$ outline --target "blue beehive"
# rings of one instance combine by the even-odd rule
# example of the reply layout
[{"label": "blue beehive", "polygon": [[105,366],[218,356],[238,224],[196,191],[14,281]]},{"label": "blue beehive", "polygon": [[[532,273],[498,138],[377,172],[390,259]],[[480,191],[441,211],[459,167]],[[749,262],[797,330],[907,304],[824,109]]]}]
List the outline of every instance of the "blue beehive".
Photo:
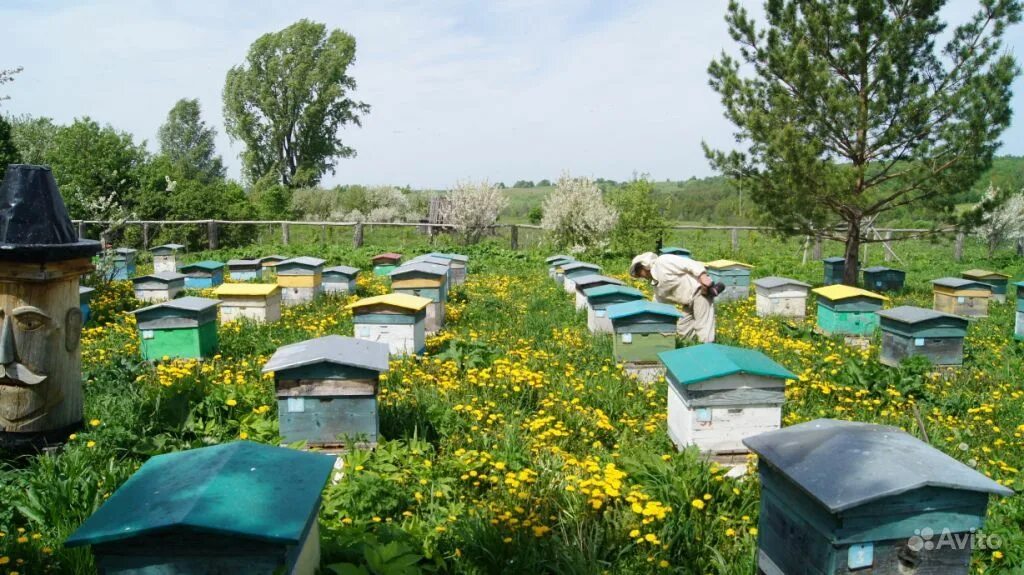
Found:
[{"label": "blue beehive", "polygon": [[313,447],[376,446],[378,437],[378,416],[377,393],[379,376],[389,367],[389,344],[333,335],[279,347],[263,368],[264,373],[273,372],[274,376],[281,436],[287,442],[305,441]]},{"label": "blue beehive", "polygon": [[270,575],[274,574],[313,575],[319,568],[319,531],[317,519],[323,489],[333,469],[336,457],[243,441],[153,456],[65,541],[65,547],[91,546],[98,572],[105,575],[200,575],[225,574]]},{"label": "blue beehive", "polygon": [[567,293],[575,294],[575,287],[574,278],[601,273],[601,267],[595,264],[584,262],[573,261],[560,266],[561,274],[561,279],[563,287]]},{"label": "blue beehive", "polygon": [[[821,575],[930,573],[945,575],[967,575],[970,565],[971,545],[936,545],[941,534],[965,540],[983,527],[990,494],[1009,496],[1014,492],[897,428],[863,423],[819,419],[744,439],[744,444],[757,455],[761,484],[761,509],[759,517],[757,563],[760,574],[816,573]],[[931,546],[925,542],[934,533]]]},{"label": "blue beehive", "polygon": [[89,321],[91,314],[91,300],[95,290],[93,287],[80,286],[79,289],[80,310],[81,310],[83,319],[82,320],[83,325]]},{"label": "blue beehive", "polygon": [[593,287],[585,290],[584,294],[587,301],[588,329],[593,333],[613,333],[613,328],[607,312],[608,308],[617,304],[646,299],[644,294],[635,288],[616,284]]},{"label": "blue beehive", "polygon": [[586,290],[604,285],[625,285],[621,280],[600,274],[590,274],[577,277],[573,279],[576,291],[575,298],[576,310],[582,310],[586,308],[587,300],[585,293]]},{"label": "blue beehive", "polygon": [[349,294],[355,294],[357,287],[356,282],[360,269],[349,266],[340,265],[323,269],[322,275],[322,290],[326,293]]},{"label": "blue beehive", "polygon": [[830,257],[823,260],[824,268],[824,284],[825,286],[843,283],[843,277],[845,269],[845,258],[839,257]]},{"label": "blue beehive", "polygon": [[216,287],[223,284],[225,263],[209,260],[184,265],[180,267],[180,272],[186,276],[185,281],[185,288],[200,289]]},{"label": "blue beehive", "polygon": [[877,292],[895,292],[902,291],[905,284],[906,272],[901,270],[896,269],[883,266],[872,266],[863,270],[863,284],[865,288]]},{"label": "blue beehive", "polygon": [[659,254],[664,255],[668,254],[682,256],[680,257],[692,258],[692,254],[690,250],[680,247],[670,246],[659,249]]},{"label": "blue beehive", "polygon": [[258,259],[231,259],[227,261],[227,266],[231,280],[239,282],[256,281],[262,281],[263,263]]},{"label": "blue beehive", "polygon": [[111,255],[112,261],[111,280],[127,280],[135,276],[136,272],[136,250],[129,248],[116,248]]},{"label": "blue beehive", "polygon": [[1016,308],[1015,334],[1015,338],[1019,340],[1024,340],[1024,282],[1017,282],[1015,285],[1017,289]]},{"label": "blue beehive", "polygon": [[546,258],[545,262],[548,267],[548,275],[553,279],[555,279],[561,283],[561,274],[560,270],[562,265],[576,261],[573,257],[565,255],[556,255]]}]

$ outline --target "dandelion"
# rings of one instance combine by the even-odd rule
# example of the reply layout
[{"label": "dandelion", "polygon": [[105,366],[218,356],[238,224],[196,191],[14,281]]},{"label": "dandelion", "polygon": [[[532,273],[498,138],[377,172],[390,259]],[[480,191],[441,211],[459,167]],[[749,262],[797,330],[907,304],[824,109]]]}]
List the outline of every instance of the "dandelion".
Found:
[{"label": "dandelion", "polygon": [[236,406],[237,405],[237,401],[235,399],[231,398],[232,399],[229,399],[225,402],[227,406],[232,407]]},{"label": "dandelion", "polygon": [[94,427],[96,427],[100,425],[102,420],[96,419],[95,418],[90,420],[90,425]]},{"label": "dandelion", "polygon": [[699,510],[703,510],[705,508],[705,504],[703,500],[699,499],[694,499],[691,503],[691,505],[695,508]]},{"label": "dandelion", "polygon": [[96,444],[96,442],[91,440],[87,442],[86,447],[89,448],[94,448]]}]

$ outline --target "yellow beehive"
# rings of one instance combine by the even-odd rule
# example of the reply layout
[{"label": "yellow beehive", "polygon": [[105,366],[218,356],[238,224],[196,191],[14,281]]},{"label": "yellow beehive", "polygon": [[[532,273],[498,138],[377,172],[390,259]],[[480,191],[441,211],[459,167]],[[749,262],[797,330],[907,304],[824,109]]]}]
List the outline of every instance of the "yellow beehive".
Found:
[{"label": "yellow beehive", "polygon": [[279,286],[274,284],[240,283],[221,284],[215,291],[216,297],[222,301],[220,309],[220,322],[225,323],[243,318],[247,318],[263,322],[273,322],[280,319],[281,297],[281,290]]}]

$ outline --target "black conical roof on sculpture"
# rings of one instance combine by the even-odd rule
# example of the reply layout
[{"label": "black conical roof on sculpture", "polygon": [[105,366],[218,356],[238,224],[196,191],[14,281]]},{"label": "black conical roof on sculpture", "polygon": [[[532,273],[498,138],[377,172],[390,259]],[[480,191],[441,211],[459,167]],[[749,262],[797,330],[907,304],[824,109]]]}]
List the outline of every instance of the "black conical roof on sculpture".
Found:
[{"label": "black conical roof on sculpture", "polygon": [[36,262],[59,261],[92,256],[100,251],[100,243],[94,240],[79,240],[72,224],[50,168],[43,166],[13,164],[8,166],[0,190],[0,261],[29,261]]}]

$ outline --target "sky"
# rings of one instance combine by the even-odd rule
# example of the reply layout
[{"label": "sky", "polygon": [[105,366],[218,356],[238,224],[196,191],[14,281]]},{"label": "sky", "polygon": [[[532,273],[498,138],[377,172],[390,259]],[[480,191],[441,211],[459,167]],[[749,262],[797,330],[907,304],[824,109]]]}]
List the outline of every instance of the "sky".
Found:
[{"label": "sky", "polygon": [[[2,113],[50,117],[64,124],[84,115],[130,133],[153,149],[158,128],[178,98],[199,98],[205,119],[219,131],[217,144],[232,177],[240,177],[240,146],[224,134],[221,95],[226,71],[242,63],[251,42],[305,17],[351,33],[357,41],[357,61],[349,71],[359,85],[353,97],[373,106],[360,127],[345,127],[342,139],[357,150],[356,158],[339,160],[336,175],[326,175],[323,184],[409,185],[415,188],[445,188],[462,179],[501,181],[554,179],[563,173],[621,180],[640,174],[675,180],[712,175],[700,143],[721,147],[733,146],[732,127],[723,117],[720,101],[708,85],[706,67],[723,49],[733,49],[723,18],[727,0],[432,0],[400,2],[389,0],[223,0],[108,0],[86,1],[2,0],[0,19],[7,26],[0,38],[0,68],[25,67],[3,91],[12,98],[0,105]],[[1003,137],[1001,153],[1024,155],[1024,119],[1018,117]],[[976,5],[976,0],[951,0],[945,11],[953,22],[961,21]],[[1007,50],[1024,45],[1024,29],[1018,24],[1007,33]],[[1014,110],[1024,110],[1024,80],[1015,84]]]}]

